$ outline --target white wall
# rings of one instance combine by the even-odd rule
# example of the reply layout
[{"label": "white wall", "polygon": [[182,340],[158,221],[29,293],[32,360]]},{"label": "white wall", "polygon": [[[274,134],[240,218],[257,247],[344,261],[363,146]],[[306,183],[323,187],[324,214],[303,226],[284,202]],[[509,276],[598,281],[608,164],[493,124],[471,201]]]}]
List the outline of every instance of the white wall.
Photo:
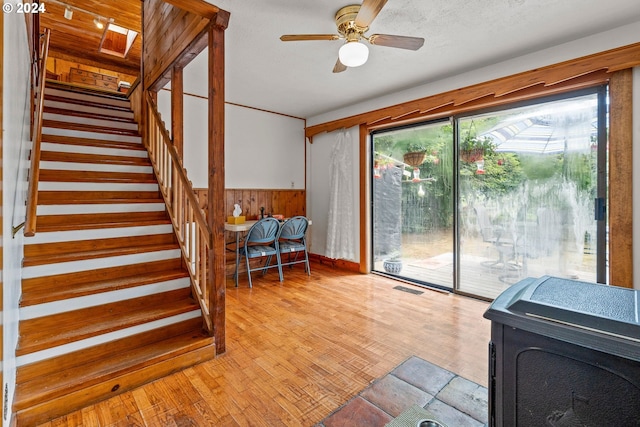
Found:
[{"label": "white wall", "polygon": [[[330,192],[329,166],[331,162],[331,153],[336,143],[337,131],[314,136],[312,144],[307,143],[307,214],[313,223],[309,230],[310,252],[324,256],[326,252],[326,239],[328,224],[328,211]],[[353,188],[353,210],[349,212],[345,210],[344,215],[351,215],[353,227],[353,240],[355,244],[355,259],[350,261],[359,262],[360,258],[359,244],[360,238],[359,172],[359,126],[348,129],[352,143],[352,152],[353,166],[352,170]]]},{"label": "white wall", "polygon": [[[640,266],[640,67],[636,67],[633,71],[633,139],[633,228],[633,266]],[[636,268],[634,272],[634,289],[640,289],[640,268]]]},{"label": "white wall", "polygon": [[[304,162],[305,156],[304,131],[305,123],[303,119],[231,104],[225,106],[225,188],[290,189],[305,189],[305,171]],[[204,188],[208,187],[207,174],[207,143],[208,103],[206,99],[190,95],[184,95],[184,163],[188,176],[195,188]],[[159,109],[166,126],[170,127],[171,120],[170,103],[171,93],[167,90],[162,90],[158,96]]]},{"label": "white wall", "polygon": [[[25,218],[25,201],[27,184],[28,152],[31,146],[29,139],[29,98],[30,94],[29,83],[29,56],[24,15],[14,14],[4,14],[4,28],[3,124],[2,165],[3,169],[2,192],[3,220],[2,240],[3,262],[2,268],[3,276],[3,363],[5,384],[8,384],[8,407],[10,412],[15,388],[15,353],[18,337],[18,304],[21,292],[21,263],[23,256],[23,237],[22,230],[12,239],[12,227],[23,222]],[[6,412],[2,425],[9,426],[10,414]]]}]

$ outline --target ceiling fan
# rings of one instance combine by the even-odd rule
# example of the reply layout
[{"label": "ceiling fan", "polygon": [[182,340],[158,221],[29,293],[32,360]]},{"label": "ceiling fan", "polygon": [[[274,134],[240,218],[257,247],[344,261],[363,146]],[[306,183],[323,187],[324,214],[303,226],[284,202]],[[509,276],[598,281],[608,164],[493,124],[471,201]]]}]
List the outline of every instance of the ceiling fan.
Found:
[{"label": "ceiling fan", "polygon": [[364,34],[388,0],[364,0],[361,5],[351,5],[343,7],[336,12],[335,19],[338,34],[283,35],[279,38],[283,41],[301,41],[346,39],[346,41],[340,49],[338,59],[332,72],[337,73],[344,71],[349,67],[356,67],[364,64],[368,58],[368,47],[360,41],[363,39],[374,45],[416,50],[423,46],[424,38],[382,34],[375,34],[368,36]]}]

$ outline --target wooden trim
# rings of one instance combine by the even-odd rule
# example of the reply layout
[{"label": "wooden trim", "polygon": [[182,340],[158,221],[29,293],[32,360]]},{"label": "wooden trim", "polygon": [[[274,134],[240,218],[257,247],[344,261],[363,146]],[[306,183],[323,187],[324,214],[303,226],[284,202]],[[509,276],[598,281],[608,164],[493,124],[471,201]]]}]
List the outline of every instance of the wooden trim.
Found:
[{"label": "wooden trim", "polygon": [[359,134],[359,150],[360,154],[359,165],[360,184],[359,188],[360,210],[360,234],[361,238],[359,239],[360,245],[360,253],[359,272],[364,274],[369,273],[370,269],[369,262],[369,235],[367,221],[368,216],[367,201],[369,198],[367,192],[369,181],[369,170],[368,166],[369,160],[365,154],[367,153],[367,138],[368,134],[366,125],[360,125]]},{"label": "wooden trim", "polygon": [[[218,17],[219,13],[222,17],[221,25],[225,28],[228,26],[229,13],[213,5],[202,0],[164,0],[165,2],[183,10],[191,12],[211,20],[219,19]],[[224,22],[226,17],[226,23]]]},{"label": "wooden trim", "polygon": [[307,127],[305,133],[305,137],[311,137],[319,133],[332,131],[342,128],[347,128],[362,124],[390,125],[411,120],[415,121],[441,117],[484,107],[498,105],[535,98],[556,93],[560,93],[607,83],[612,72],[640,65],[640,42],[630,45],[583,57],[470,86],[400,104]]},{"label": "wooden trim", "polygon": [[172,134],[171,134],[174,146],[181,159],[184,158],[183,148],[184,110],[183,87],[183,68],[176,66],[172,67],[171,89],[171,120]]},{"label": "wooden trim", "polygon": [[633,77],[631,68],[612,73],[609,88],[610,106],[609,115],[610,119],[609,150],[609,268],[610,275],[609,284],[633,289],[633,208],[632,199],[633,177],[633,128],[632,97]]},{"label": "wooden trim", "polygon": [[309,253],[309,261],[321,264],[330,266],[337,269],[349,271],[356,273],[360,273],[360,264],[342,259],[334,259],[328,258],[322,255],[317,254]]},{"label": "wooden trim", "polygon": [[209,259],[210,282],[212,289],[209,293],[211,313],[213,322],[216,354],[221,354],[226,351],[225,328],[225,293],[226,289],[225,268],[225,257],[226,249],[224,224],[225,220],[224,203],[218,202],[224,200],[225,192],[225,85],[225,40],[224,27],[211,25],[209,29],[208,46],[209,87],[208,152],[208,223],[212,233],[213,242]]}]

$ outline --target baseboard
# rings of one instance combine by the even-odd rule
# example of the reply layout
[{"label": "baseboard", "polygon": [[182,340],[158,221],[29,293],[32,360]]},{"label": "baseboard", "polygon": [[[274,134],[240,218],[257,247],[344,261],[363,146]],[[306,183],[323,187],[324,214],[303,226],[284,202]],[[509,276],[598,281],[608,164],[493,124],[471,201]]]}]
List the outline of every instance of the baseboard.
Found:
[{"label": "baseboard", "polygon": [[315,262],[344,270],[351,271],[356,273],[360,273],[360,265],[356,262],[340,259],[333,259],[326,257],[322,255],[309,253],[309,258],[310,262]]}]

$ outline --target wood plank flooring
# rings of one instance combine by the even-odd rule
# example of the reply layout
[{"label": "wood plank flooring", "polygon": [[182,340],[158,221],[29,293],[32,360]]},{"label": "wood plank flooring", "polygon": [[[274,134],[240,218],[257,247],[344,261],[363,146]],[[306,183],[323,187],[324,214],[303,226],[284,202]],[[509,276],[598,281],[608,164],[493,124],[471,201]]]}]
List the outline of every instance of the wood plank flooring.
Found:
[{"label": "wood plank flooring", "polygon": [[[300,266],[284,270],[285,280],[281,284],[274,272],[255,276],[253,289],[248,288],[246,275],[241,275],[239,288],[235,288],[232,279],[227,280],[227,352],[214,360],[205,362],[152,383],[47,423],[42,426],[313,426],[365,388],[375,379],[381,377],[410,356],[415,355],[482,385],[487,386],[487,347],[490,337],[490,322],[482,317],[489,303],[460,296],[419,288],[376,275],[364,275],[335,270],[313,262],[309,278]],[[398,285],[423,291],[420,296],[392,288]]]}]

